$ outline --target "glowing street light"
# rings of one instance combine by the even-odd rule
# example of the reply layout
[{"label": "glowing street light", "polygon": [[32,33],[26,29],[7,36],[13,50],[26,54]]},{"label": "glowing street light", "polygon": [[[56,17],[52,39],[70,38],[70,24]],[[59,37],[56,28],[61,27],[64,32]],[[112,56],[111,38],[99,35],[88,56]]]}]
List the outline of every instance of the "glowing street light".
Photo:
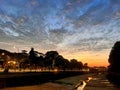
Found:
[{"label": "glowing street light", "polygon": [[6,54],[3,52],[2,55],[3,56]]}]

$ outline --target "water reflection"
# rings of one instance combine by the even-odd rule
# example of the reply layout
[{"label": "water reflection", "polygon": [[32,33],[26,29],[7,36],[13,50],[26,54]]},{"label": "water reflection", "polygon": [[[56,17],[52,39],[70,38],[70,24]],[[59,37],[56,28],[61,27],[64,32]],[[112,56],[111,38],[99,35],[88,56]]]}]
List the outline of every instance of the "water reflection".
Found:
[{"label": "water reflection", "polygon": [[84,90],[120,90],[120,88],[115,85],[108,80],[105,76],[106,75],[98,75],[94,77],[86,86]]}]

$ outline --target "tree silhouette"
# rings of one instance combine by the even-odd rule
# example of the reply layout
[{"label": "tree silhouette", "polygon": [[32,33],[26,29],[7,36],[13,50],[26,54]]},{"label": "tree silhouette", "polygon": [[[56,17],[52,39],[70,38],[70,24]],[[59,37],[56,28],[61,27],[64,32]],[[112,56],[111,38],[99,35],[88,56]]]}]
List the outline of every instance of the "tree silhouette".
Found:
[{"label": "tree silhouette", "polygon": [[63,56],[59,55],[56,59],[55,62],[55,66],[62,69],[64,64],[64,60]]},{"label": "tree silhouette", "polygon": [[78,63],[78,67],[79,69],[83,69],[83,64],[80,60]]},{"label": "tree silhouette", "polygon": [[83,63],[81,62],[77,62],[79,61],[75,59],[71,59],[70,62],[70,68],[73,69],[82,69],[83,67]]},{"label": "tree silhouette", "polygon": [[67,67],[68,69],[69,63],[70,62],[61,55],[58,55],[55,61],[55,66],[59,68],[60,69],[65,70]]},{"label": "tree silhouette", "polygon": [[18,53],[14,52],[14,53],[4,50],[0,49],[0,62],[1,60],[0,65],[2,65],[4,67],[7,63],[7,61],[12,60],[16,61],[18,63],[18,67],[21,69],[29,68],[33,69],[31,68],[41,68],[45,69],[43,68],[49,69],[47,68],[52,69],[57,68],[61,70],[72,69],[81,69],[83,68],[83,64],[82,62],[78,62],[78,60],[74,59],[73,58],[70,62],[68,59],[66,59],[56,51],[50,51],[46,52],[46,54],[41,53],[37,51],[34,51],[34,48],[31,48],[31,49],[28,54],[26,50],[22,50],[22,52]]},{"label": "tree silhouette", "polygon": [[54,68],[55,64],[55,60],[59,54],[58,53],[57,51],[48,51],[45,55],[45,60],[44,65],[49,67],[50,68]]},{"label": "tree silhouette", "polygon": [[29,51],[29,55],[30,65],[37,63],[34,61],[36,61],[36,57],[34,49],[35,48],[31,48],[30,53]]},{"label": "tree silhouette", "polygon": [[120,73],[120,68],[119,70],[120,66],[120,41],[117,41],[114,45],[110,53],[108,61],[109,61],[110,65],[108,67],[108,71],[113,72],[115,72]]},{"label": "tree silhouette", "polygon": [[69,69],[70,63],[68,60],[69,59],[64,59],[64,63],[63,70],[66,71],[64,70]]},{"label": "tree silhouette", "polygon": [[22,53],[27,53],[27,51],[26,50],[22,50]]},{"label": "tree silhouette", "polygon": [[42,53],[37,52],[39,51],[34,51],[34,47],[33,49],[32,47],[29,53],[29,59],[30,65],[34,67],[35,68],[39,67],[43,67],[44,65],[44,57],[43,59],[44,54]]}]

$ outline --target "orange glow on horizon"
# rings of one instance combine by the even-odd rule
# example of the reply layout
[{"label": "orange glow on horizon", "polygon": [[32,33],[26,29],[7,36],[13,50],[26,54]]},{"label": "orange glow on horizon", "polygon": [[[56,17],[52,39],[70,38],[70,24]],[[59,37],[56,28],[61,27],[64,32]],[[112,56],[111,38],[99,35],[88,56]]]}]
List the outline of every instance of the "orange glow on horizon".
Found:
[{"label": "orange glow on horizon", "polygon": [[[111,49],[107,49],[99,51],[79,51],[79,52],[73,49],[68,50],[70,49],[61,49],[63,50],[59,49],[54,51],[59,51],[57,52],[65,58],[69,60],[73,59],[77,59],[77,60],[82,62],[84,65],[84,63],[88,63],[88,66],[92,66],[90,67],[97,66],[103,66],[107,67],[109,65],[108,61],[109,55]],[[48,51],[53,51],[51,50],[47,50],[41,49],[41,51],[38,50],[40,49],[35,49],[35,50],[40,52],[45,53]],[[29,52],[29,49],[28,50]]]},{"label": "orange glow on horizon", "polygon": [[95,52],[85,51],[77,53],[71,54],[66,54],[68,55],[64,54],[62,55],[66,57],[64,58],[70,59],[68,60],[75,58],[73,59],[77,59],[77,60],[82,62],[84,65],[84,63],[88,63],[88,66],[92,67],[97,66],[103,66],[107,67],[109,65],[108,61],[109,55],[109,50],[103,50],[105,51]]}]

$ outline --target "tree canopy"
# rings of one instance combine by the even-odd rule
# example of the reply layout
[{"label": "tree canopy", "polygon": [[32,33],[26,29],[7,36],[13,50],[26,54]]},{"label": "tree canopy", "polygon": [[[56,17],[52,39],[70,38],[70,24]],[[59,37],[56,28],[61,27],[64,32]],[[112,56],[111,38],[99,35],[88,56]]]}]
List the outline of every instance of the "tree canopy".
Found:
[{"label": "tree canopy", "polygon": [[108,71],[113,72],[115,72],[120,73],[120,68],[119,70],[120,66],[120,41],[117,41],[112,48],[110,53],[108,61],[109,61],[110,65],[108,67]]}]

